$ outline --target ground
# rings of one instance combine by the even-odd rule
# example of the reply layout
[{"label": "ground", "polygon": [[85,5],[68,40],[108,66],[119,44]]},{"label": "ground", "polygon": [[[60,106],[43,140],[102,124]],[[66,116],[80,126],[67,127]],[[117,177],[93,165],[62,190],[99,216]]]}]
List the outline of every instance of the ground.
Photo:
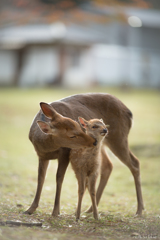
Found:
[{"label": "ground", "polygon": [[[75,176],[70,166],[67,171],[63,186],[61,200],[61,215],[55,218],[51,216],[54,201],[55,187],[55,178],[57,166],[57,161],[51,161],[45,182],[39,207],[34,214],[28,216],[23,213],[29,206],[33,200],[36,188],[37,174],[37,167],[38,161],[32,145],[28,139],[29,128],[34,116],[39,109],[39,101],[50,102],[69,95],[79,92],[59,89],[0,89],[0,165],[0,239],[5,240],[17,240],[22,239],[39,240],[43,239],[47,240],[90,239],[160,239],[160,180],[159,176],[160,168],[160,127],[159,123],[160,115],[159,107],[160,101],[160,92],[155,90],[140,90],[130,89],[125,92],[118,89],[108,89],[104,88],[97,91],[108,92],[120,98],[128,107],[133,112],[134,120],[134,124],[129,136],[130,147],[134,154],[139,158],[141,165],[141,170],[142,188],[145,206],[145,210],[142,217],[135,216],[136,210],[136,197],[133,179],[129,170],[109,151],[109,155],[113,163],[114,168],[99,205],[99,212],[100,218],[97,222],[91,214],[87,214],[84,212],[90,205],[90,199],[88,193],[86,192],[83,202],[81,218],[79,222],[75,222],[75,212],[77,201],[77,185]],[[24,223],[31,223],[38,222],[42,223],[42,227],[37,227],[15,226],[5,222],[10,220],[13,221],[21,221]]]}]

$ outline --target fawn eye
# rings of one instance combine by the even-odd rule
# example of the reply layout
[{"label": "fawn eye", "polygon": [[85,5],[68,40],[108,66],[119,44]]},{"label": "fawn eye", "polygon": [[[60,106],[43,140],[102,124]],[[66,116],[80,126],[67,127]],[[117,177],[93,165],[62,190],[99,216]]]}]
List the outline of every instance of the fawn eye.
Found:
[{"label": "fawn eye", "polygon": [[94,129],[99,127],[95,125],[91,127]]}]

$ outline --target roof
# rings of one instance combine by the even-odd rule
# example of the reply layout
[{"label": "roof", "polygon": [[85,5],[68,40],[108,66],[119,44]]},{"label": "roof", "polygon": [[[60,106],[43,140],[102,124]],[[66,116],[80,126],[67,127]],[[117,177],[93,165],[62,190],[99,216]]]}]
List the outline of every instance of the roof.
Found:
[{"label": "roof", "polygon": [[[27,0],[18,1],[16,0],[1,0],[0,5],[4,6],[0,10],[0,19],[1,24],[0,33],[0,48],[20,48],[28,44],[53,44],[58,42],[65,44],[73,44],[87,46],[94,43],[109,43],[113,41],[113,38],[118,39],[119,34],[123,35],[123,27],[128,25],[127,20],[129,16],[137,16],[142,22],[142,27],[160,28],[160,10],[145,9],[117,6],[111,7],[109,6],[103,7],[87,3],[82,5],[80,10],[75,9],[72,13],[80,22],[67,21],[66,19],[70,19],[70,12],[63,13],[63,17],[60,12],[55,10],[54,5],[48,5],[43,3],[38,0],[34,0],[33,5],[31,0],[29,5]],[[96,16],[104,16],[106,17],[104,22],[97,22]],[[86,23],[80,21],[88,16]],[[117,27],[112,23],[118,22]],[[122,26],[119,24],[122,19]],[[112,19],[107,23],[108,19]],[[20,3],[23,5],[16,5]],[[91,12],[94,15],[90,15]]]},{"label": "roof", "polygon": [[160,10],[153,9],[149,8],[144,8],[126,7],[116,7],[118,6],[112,7],[108,6],[104,7],[97,7],[87,4],[83,7],[83,8],[89,11],[99,14],[106,15],[112,17],[114,16],[123,15],[126,19],[130,16],[136,16],[141,19],[142,23],[143,26],[147,27],[151,27],[160,28]]},{"label": "roof", "polygon": [[0,47],[3,48],[20,48],[26,45],[31,44],[53,44],[59,42],[59,43],[68,44],[85,45],[87,46],[94,43],[105,42],[106,42],[106,40],[105,35],[101,34],[99,30],[94,28],[89,28],[84,26],[80,26],[75,24],[65,25],[65,24],[61,22],[56,22],[58,23],[50,24],[40,24],[20,26],[14,26],[1,29],[0,30]]}]

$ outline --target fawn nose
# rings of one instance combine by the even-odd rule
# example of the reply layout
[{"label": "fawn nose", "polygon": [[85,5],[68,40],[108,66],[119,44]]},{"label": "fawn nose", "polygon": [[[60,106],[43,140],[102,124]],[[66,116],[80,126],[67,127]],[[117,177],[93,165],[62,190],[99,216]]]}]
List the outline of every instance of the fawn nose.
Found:
[{"label": "fawn nose", "polygon": [[103,133],[107,133],[109,131],[106,129],[107,128],[103,129]]}]

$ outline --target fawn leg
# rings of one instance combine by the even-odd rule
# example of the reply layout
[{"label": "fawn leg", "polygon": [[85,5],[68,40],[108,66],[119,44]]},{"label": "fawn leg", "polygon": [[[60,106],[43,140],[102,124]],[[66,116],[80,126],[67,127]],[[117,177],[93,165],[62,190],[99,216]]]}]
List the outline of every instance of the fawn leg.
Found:
[{"label": "fawn leg", "polygon": [[[113,168],[112,164],[107,154],[106,153],[105,149],[106,148],[102,147],[101,155],[102,157],[101,170],[100,175],[101,173],[100,178],[100,180],[96,195],[97,207],[99,203],[99,202],[105,187],[107,183]],[[86,211],[88,213],[92,212],[92,207],[93,206],[89,207]]]},{"label": "fawn leg", "polygon": [[45,178],[46,173],[49,162],[49,160],[42,160],[40,157],[39,160],[38,175],[38,181],[36,194],[32,204],[31,205],[29,209],[24,212],[24,213],[28,214],[32,214],[36,209],[38,206],[42,190],[43,185]]},{"label": "fawn leg", "polygon": [[56,177],[56,193],[54,207],[52,212],[52,216],[58,216],[60,213],[60,197],[62,185],[65,173],[69,163],[69,157],[70,149],[64,148],[62,148],[59,153],[58,160],[58,167]]},{"label": "fawn leg", "polygon": [[92,203],[93,215],[96,220],[98,220],[99,216],[98,218],[98,212],[96,198],[96,182],[97,176],[93,175],[95,176],[90,176],[88,182],[88,188],[90,195]]},{"label": "fawn leg", "polygon": [[133,176],[135,184],[137,199],[137,210],[136,214],[141,215],[142,215],[142,211],[144,208],[142,193],[141,187],[140,172],[140,165],[139,161],[131,152],[128,147],[128,142],[127,140],[119,141],[119,142],[114,140],[114,142],[113,143],[109,145],[109,147],[114,154],[129,168]]},{"label": "fawn leg", "polygon": [[76,220],[77,222],[80,218],[81,209],[82,199],[85,191],[86,185],[85,180],[85,176],[82,175],[84,174],[76,174],[76,175],[78,182],[78,203],[76,213]]}]

